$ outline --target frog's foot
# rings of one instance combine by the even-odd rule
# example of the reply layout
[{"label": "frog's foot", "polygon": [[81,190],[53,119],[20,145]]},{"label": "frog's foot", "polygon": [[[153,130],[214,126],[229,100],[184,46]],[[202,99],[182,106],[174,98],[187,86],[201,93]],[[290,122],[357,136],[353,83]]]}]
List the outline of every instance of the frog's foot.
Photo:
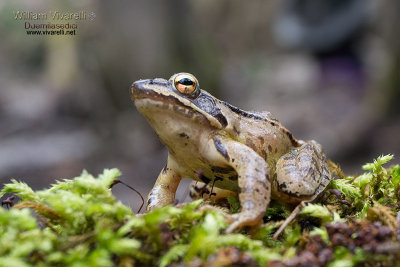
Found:
[{"label": "frog's foot", "polygon": [[230,216],[231,222],[229,227],[227,228],[226,233],[231,233],[237,229],[246,226],[253,226],[259,224],[262,220],[262,215],[261,217],[253,212],[249,211],[244,211]]},{"label": "frog's foot", "polygon": [[224,218],[229,225],[229,226],[225,232],[227,233],[231,233],[237,229],[246,226],[253,226],[259,224],[262,218],[262,216],[256,216],[254,212],[248,211],[242,212],[235,214],[229,214],[227,209],[222,208],[217,206],[213,206],[207,204],[202,206],[199,210],[202,211],[210,211],[208,210],[216,211],[223,215]]},{"label": "frog's foot", "polygon": [[201,182],[196,181],[192,181],[190,185],[189,186],[189,195],[193,201],[194,200],[200,199],[202,198],[206,199],[210,197],[211,197],[212,192],[211,191],[212,187],[211,186]]},{"label": "frog's foot", "polygon": [[212,185],[196,181],[193,181],[189,186],[189,194],[192,200],[196,200],[202,198],[206,200],[210,200],[213,204],[217,202],[221,199],[226,198],[231,195],[238,195],[235,192],[214,187],[212,187]]},{"label": "frog's foot", "polygon": [[199,211],[203,212],[206,211],[215,211],[223,215],[224,219],[226,220],[228,224],[231,224],[234,220],[234,218],[232,218],[232,214],[229,214],[229,210],[225,208],[217,206],[215,206],[208,204],[204,204],[206,205],[202,205],[199,209]]}]

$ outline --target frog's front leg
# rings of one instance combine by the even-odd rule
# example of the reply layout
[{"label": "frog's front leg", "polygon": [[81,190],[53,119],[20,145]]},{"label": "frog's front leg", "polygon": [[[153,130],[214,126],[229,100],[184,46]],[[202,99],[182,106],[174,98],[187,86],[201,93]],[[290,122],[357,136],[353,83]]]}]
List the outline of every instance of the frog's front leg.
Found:
[{"label": "frog's front leg", "polygon": [[257,154],[254,150],[243,144],[227,138],[217,136],[213,138],[213,142],[215,149],[222,157],[227,164],[234,168],[238,175],[239,199],[241,207],[241,211],[239,213],[232,215],[232,222],[226,231],[229,233],[240,227],[254,225],[260,223],[270,201],[271,190],[270,181],[270,168],[263,158]]},{"label": "frog's front leg", "polygon": [[175,194],[182,177],[176,170],[175,166],[175,162],[172,157],[168,156],[168,160],[167,164],[161,171],[157,179],[155,184],[149,194],[147,200],[147,211],[173,203],[175,199]]}]

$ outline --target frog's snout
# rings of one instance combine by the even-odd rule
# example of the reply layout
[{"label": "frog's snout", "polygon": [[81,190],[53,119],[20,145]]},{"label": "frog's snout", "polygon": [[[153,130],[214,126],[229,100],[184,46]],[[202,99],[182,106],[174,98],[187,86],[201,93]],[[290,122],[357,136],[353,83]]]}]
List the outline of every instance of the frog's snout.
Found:
[{"label": "frog's snout", "polygon": [[134,99],[141,93],[142,93],[147,90],[147,86],[145,85],[149,84],[150,80],[138,80],[133,83],[130,89],[131,98]]},{"label": "frog's snout", "polygon": [[150,95],[154,95],[166,90],[169,88],[169,82],[166,80],[158,78],[154,79],[148,79],[135,81],[132,85],[130,89],[131,96],[132,100],[136,100],[140,98],[146,97],[146,98]]},{"label": "frog's snout", "polygon": [[149,79],[145,79],[147,80],[141,80],[135,81],[132,85],[130,89],[130,95],[132,100],[134,101],[143,98],[147,98],[151,93],[152,95],[154,90],[152,88],[153,80]]}]

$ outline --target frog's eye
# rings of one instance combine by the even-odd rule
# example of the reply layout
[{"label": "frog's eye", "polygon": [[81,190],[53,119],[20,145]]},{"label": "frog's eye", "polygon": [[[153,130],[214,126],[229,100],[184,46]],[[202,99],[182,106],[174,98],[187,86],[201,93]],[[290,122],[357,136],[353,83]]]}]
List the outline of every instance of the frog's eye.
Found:
[{"label": "frog's eye", "polygon": [[198,87],[198,84],[196,79],[193,75],[189,74],[179,74],[174,78],[173,79],[173,84],[176,89],[181,93],[186,95],[190,95],[194,93]]}]

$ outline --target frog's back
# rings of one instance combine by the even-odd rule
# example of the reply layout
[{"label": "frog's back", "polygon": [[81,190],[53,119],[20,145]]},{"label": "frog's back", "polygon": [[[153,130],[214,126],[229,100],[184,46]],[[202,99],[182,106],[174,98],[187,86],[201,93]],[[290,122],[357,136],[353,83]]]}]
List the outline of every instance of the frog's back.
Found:
[{"label": "frog's back", "polygon": [[277,160],[283,155],[292,149],[299,146],[299,142],[293,136],[271,113],[266,111],[260,112],[248,112],[235,107],[227,103],[223,103],[237,115],[236,118],[231,120],[232,124],[230,126],[234,135],[238,141],[248,146],[258,153],[270,166],[273,172],[274,171]]}]

